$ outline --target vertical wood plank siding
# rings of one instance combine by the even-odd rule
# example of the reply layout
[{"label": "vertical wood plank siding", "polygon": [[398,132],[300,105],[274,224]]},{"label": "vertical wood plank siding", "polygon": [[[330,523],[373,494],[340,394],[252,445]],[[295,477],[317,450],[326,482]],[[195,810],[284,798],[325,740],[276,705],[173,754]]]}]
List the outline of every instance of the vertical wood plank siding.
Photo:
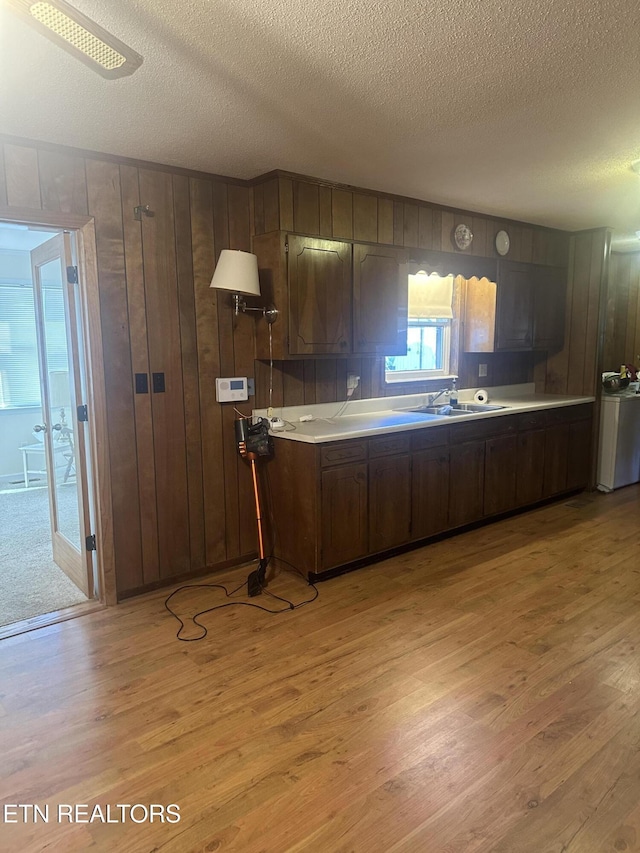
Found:
[{"label": "vertical wood plank siding", "polygon": [[[269,365],[255,361],[254,316],[234,317],[228,296],[208,288],[216,259],[223,248],[250,250],[253,234],[293,230],[311,235],[455,252],[450,233],[457,222],[468,222],[474,232],[473,254],[495,258],[495,233],[506,226],[512,237],[511,259],[570,266],[566,350],[550,358],[529,353],[481,356],[488,365],[487,385],[533,380],[550,391],[586,393],[595,373],[596,331],[602,307],[596,293],[603,273],[601,232],[570,237],[566,233],[443,208],[437,205],[275,172],[252,184],[45,144],[0,138],[0,204],[27,209],[91,215],[95,220],[113,497],[115,553],[118,595],[122,597],[171,579],[243,559],[256,551],[250,475],[236,453],[232,409],[215,402],[215,377],[223,374],[256,376],[257,395],[245,408],[268,404]],[[348,371],[362,376],[355,397],[385,395],[384,366],[380,358],[297,360],[274,365],[273,405],[339,401],[345,398]],[[610,346],[612,361],[629,360],[639,351],[638,263],[616,261],[615,296],[609,299],[608,327],[614,329],[616,342]],[[134,373],[165,373],[165,394],[135,394]],[[461,386],[476,384],[478,355],[464,355],[460,364]],[[132,208],[149,203],[155,216],[136,221]],[[428,388],[424,385],[392,387],[392,393],[408,393]]]},{"label": "vertical wood plank siding", "polygon": [[[253,318],[242,317],[236,322],[227,301],[208,288],[217,254],[224,247],[251,249],[250,187],[212,178],[190,178],[178,170],[128,162],[60,148],[6,142],[0,145],[0,203],[22,209],[44,210],[91,216],[95,218],[108,423],[111,442],[109,463],[113,492],[116,579],[119,598],[161,582],[251,555],[255,551],[249,473],[239,467],[233,432],[233,413],[216,403],[214,378],[223,370],[232,375],[253,375]],[[277,179],[263,184],[260,213],[267,228],[278,227],[280,214]],[[148,373],[150,394],[134,393],[134,373]],[[152,372],[165,373],[165,393],[151,393]],[[148,203],[155,216],[136,221],[133,207]]]},{"label": "vertical wood plank siding", "polygon": [[631,363],[640,368],[640,282],[640,253],[615,253],[611,254],[611,266],[610,270],[603,366],[605,370],[618,370],[621,364]]}]

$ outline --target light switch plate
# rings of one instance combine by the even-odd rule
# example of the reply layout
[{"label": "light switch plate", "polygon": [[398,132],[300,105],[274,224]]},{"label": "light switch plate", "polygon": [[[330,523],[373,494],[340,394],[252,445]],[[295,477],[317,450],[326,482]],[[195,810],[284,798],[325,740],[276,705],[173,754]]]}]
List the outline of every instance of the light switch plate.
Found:
[{"label": "light switch plate", "polygon": [[478,372],[478,376],[481,377],[486,377],[487,375],[487,364],[479,364]]}]

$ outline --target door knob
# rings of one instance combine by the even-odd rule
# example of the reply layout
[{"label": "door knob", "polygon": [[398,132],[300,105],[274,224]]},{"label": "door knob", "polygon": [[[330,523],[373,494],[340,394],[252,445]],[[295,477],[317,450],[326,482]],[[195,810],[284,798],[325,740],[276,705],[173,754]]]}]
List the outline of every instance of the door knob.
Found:
[{"label": "door knob", "polygon": [[52,426],[52,430],[56,430],[58,431],[62,430],[62,425],[58,423],[59,424],[55,424]]},{"label": "door knob", "polygon": [[41,424],[36,424],[33,428],[35,432],[46,432],[47,430],[47,425],[45,424],[39,425]]}]

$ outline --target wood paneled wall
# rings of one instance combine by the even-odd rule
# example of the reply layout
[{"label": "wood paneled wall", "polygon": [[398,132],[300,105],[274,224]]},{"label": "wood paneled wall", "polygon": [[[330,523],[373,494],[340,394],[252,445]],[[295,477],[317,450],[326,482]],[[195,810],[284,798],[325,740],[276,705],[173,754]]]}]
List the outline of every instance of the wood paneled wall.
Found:
[{"label": "wood paneled wall", "polygon": [[[215,403],[215,377],[221,375],[253,375],[254,318],[233,318],[229,300],[208,287],[218,253],[225,247],[249,250],[251,237],[250,188],[242,183],[85,153],[5,140],[0,147],[0,203],[23,209],[43,210],[92,215],[95,219],[113,498],[116,573],[119,597],[174,577],[234,561],[255,551],[255,530],[249,472],[236,454],[232,409]],[[150,394],[134,394],[135,373],[148,373]],[[151,373],[165,373],[166,393],[151,393]],[[134,206],[148,204],[154,216],[134,219]]]},{"label": "wood paneled wall", "polygon": [[607,298],[607,283],[609,264],[611,233],[609,229],[604,228],[576,233],[571,236],[569,250],[569,269],[565,324],[565,342],[562,350],[547,357],[538,358],[535,369],[536,389],[541,392],[574,395],[596,395],[599,389],[599,374],[601,370]]},{"label": "wood paneled wall", "polygon": [[615,253],[611,254],[604,346],[603,369],[617,371],[621,365],[630,363],[640,368],[640,253]]},{"label": "wood paneled wall", "polygon": [[[464,222],[470,225],[474,234],[471,254],[481,257],[498,257],[495,247],[495,235],[504,228],[511,236],[509,259],[555,266],[567,266],[569,253],[569,233],[506,220],[350,187],[337,187],[306,177],[277,172],[258,181],[253,188],[255,234],[281,230],[322,237],[388,244],[417,250],[424,249],[459,253],[451,236],[457,224]],[[388,386],[384,384],[384,364],[382,359],[353,358],[274,363],[273,406],[345,400],[347,372],[362,376],[353,398],[423,392],[441,387],[441,381]],[[462,354],[458,368],[460,388],[530,382],[534,380],[534,355],[530,353]],[[257,406],[268,406],[268,366],[258,363],[256,371]],[[487,377],[478,379],[479,363],[487,364]]]},{"label": "wood paneled wall", "polygon": [[568,263],[569,236],[567,232],[506,220],[501,220],[480,214],[352,187],[331,185],[315,179],[281,172],[276,172],[257,180],[254,189],[254,225],[256,234],[278,230],[298,232],[306,235],[386,244],[410,248],[457,252],[452,235],[456,226],[462,222],[471,226],[474,236],[471,252],[463,253],[486,257],[498,257],[495,247],[495,235],[504,228],[511,236],[510,260],[561,266]]},{"label": "wood paneled wall", "polygon": [[[355,373],[361,377],[360,383],[353,395],[353,399],[422,393],[443,387],[443,380],[434,380],[427,382],[399,383],[386,385],[384,381],[384,360],[380,358],[352,358],[348,359],[312,359],[273,363],[273,407],[344,401],[347,393],[347,373]],[[511,353],[460,354],[458,388],[490,387],[500,385],[534,382],[534,353]],[[269,362],[256,361],[256,407],[261,408],[269,406]],[[487,364],[487,377],[478,378],[478,367],[480,363]]]},{"label": "wood paneled wall", "polygon": [[[250,249],[252,233],[286,230],[312,235],[456,252],[450,237],[457,222],[469,222],[474,233],[473,254],[493,257],[495,232],[506,227],[512,239],[511,259],[554,265],[567,263],[569,239],[565,233],[326,182],[278,172],[251,183],[2,136],[0,140],[0,202],[17,208],[89,215],[95,218],[113,497],[117,584],[119,598],[175,578],[237,561],[254,551],[255,531],[249,473],[237,455],[233,431],[234,409],[215,403],[215,376],[256,374],[257,406],[267,404],[268,365],[254,361],[254,316],[233,317],[228,297],[207,287],[221,248]],[[344,400],[347,372],[362,376],[356,397],[385,394],[382,359],[310,360],[274,364],[274,405]],[[532,354],[482,355],[489,368],[484,385],[530,381],[533,375]],[[134,394],[135,373],[165,373],[166,393]],[[461,386],[476,385],[478,355],[460,359]],[[389,386],[389,393],[409,393],[428,389],[424,386]],[[135,220],[133,207],[148,204],[154,216]],[[578,315],[571,361],[575,361],[582,314],[576,299]]]}]

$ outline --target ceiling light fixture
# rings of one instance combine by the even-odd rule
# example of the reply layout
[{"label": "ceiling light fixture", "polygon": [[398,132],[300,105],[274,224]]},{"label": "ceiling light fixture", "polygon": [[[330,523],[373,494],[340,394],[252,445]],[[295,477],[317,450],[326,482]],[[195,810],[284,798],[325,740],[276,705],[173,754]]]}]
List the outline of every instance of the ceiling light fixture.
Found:
[{"label": "ceiling light fixture", "polygon": [[110,33],[63,0],[7,0],[7,5],[23,19],[37,30],[105,78],[111,79],[130,75],[143,63],[142,57]]}]

